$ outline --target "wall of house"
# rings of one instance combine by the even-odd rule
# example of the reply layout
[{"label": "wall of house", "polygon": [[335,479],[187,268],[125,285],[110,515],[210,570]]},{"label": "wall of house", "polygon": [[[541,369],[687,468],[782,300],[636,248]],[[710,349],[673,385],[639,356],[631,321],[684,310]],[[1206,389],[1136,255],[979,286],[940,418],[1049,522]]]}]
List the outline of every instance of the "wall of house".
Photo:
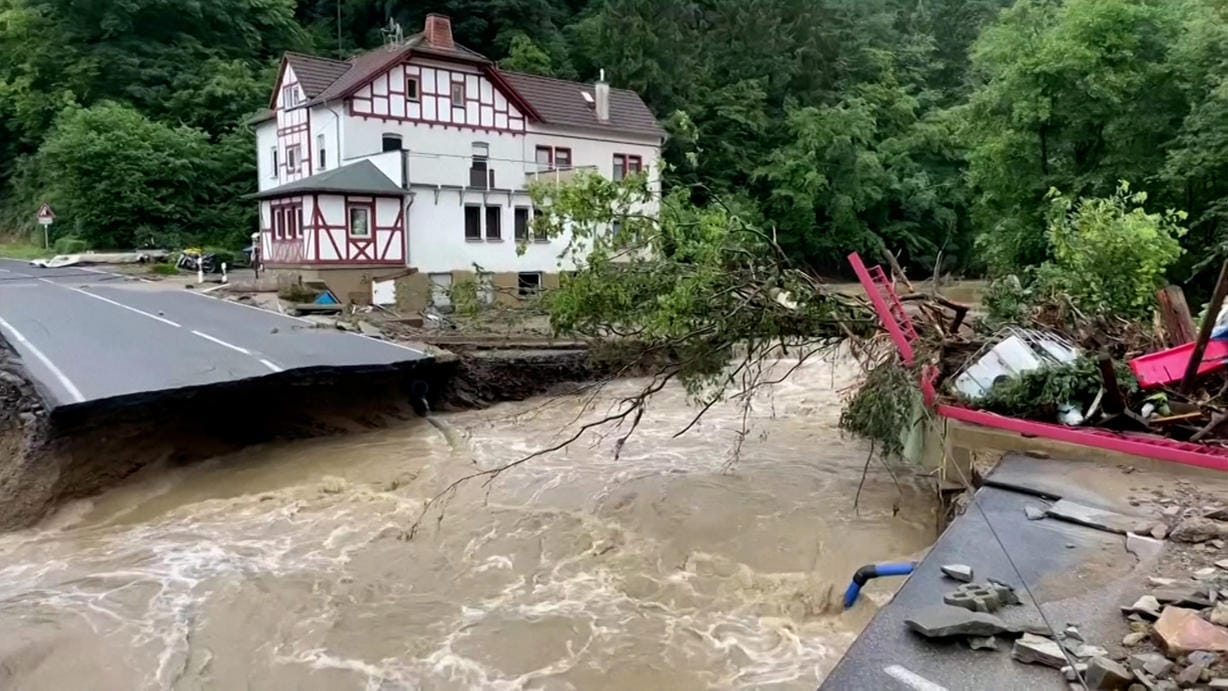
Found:
[{"label": "wall of house", "polygon": [[[309,194],[304,196],[260,201],[261,250],[265,265],[277,266],[326,264],[337,265],[371,264],[402,267],[405,262],[405,237],[401,198],[318,194]],[[370,237],[356,237],[349,234],[347,208],[352,205],[362,205],[374,211]],[[275,232],[274,216],[281,209],[298,212],[301,219],[301,230],[291,236]]]},{"label": "wall of house", "polygon": [[258,124],[255,128],[256,140],[257,180],[259,192],[280,185],[277,169],[273,167],[272,150],[278,146],[277,127],[276,119],[272,119]]},{"label": "wall of house", "polygon": [[[310,176],[314,173],[314,164],[312,160],[311,110],[303,105],[292,106],[285,102],[285,88],[293,87],[298,96],[298,103],[304,103],[307,99],[302,91],[292,67],[286,64],[275,94],[276,128],[279,152],[279,183],[283,184]],[[298,154],[295,166],[290,167],[288,150],[292,147],[297,148]]]},{"label": "wall of house", "polygon": [[[395,65],[355,92],[350,101],[350,112],[356,115],[378,117],[382,119],[519,132],[524,132],[525,116],[474,66],[418,59],[405,64]],[[453,85],[463,85],[465,98],[462,103],[452,99]],[[418,93],[416,99],[409,96],[407,82],[412,79],[417,81]]]}]

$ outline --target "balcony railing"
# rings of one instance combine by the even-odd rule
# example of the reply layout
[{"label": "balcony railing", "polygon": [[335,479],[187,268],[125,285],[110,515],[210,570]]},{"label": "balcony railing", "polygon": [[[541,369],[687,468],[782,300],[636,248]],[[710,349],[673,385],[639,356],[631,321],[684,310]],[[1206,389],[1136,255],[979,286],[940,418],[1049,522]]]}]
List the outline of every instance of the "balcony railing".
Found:
[{"label": "balcony railing", "polygon": [[599,172],[598,166],[575,166],[564,168],[553,168],[535,172],[526,172],[526,184],[537,182],[550,182],[557,184],[569,181],[582,172],[595,173]]}]

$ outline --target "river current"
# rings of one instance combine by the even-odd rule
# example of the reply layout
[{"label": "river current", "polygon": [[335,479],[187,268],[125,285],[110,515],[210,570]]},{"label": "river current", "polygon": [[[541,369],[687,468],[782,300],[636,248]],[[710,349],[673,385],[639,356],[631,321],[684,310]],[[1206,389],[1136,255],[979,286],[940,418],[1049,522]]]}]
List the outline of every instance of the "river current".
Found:
[{"label": "river current", "polygon": [[[877,464],[871,467],[857,512],[852,504],[868,448],[837,431],[841,389],[852,381],[845,365],[815,361],[756,399],[739,459],[729,465],[743,414],[734,402],[716,407],[685,436],[672,437],[694,414],[681,388],[669,387],[655,397],[639,428],[614,456],[619,432],[590,433],[563,450],[533,460],[492,482],[467,482],[408,537],[424,503],[458,477],[520,457],[569,436],[585,395],[541,398],[474,412],[443,414],[357,435],[265,445],[189,466],[154,468],[100,496],[68,505],[36,528],[0,535],[0,688],[21,690],[106,689],[814,689],[891,590],[891,583],[875,583],[857,609],[842,614],[837,601],[855,568],[868,562],[916,557],[935,539],[936,504],[930,483],[903,473],[898,485]],[[645,382],[628,379],[606,387],[585,419],[601,415]]]}]

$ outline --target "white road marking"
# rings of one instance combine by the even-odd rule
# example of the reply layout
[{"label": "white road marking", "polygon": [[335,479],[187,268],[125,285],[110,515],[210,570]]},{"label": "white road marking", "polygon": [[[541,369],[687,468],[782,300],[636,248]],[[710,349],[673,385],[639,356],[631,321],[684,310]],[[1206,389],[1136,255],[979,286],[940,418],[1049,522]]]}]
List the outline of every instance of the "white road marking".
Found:
[{"label": "white road marking", "polygon": [[273,372],[282,372],[283,368],[272,362],[263,358],[259,358],[248,349],[230,343],[200,331],[192,330],[193,334],[222,346],[257,359],[260,363]]},{"label": "white road marking", "polygon": [[0,317],[0,327],[9,332],[16,341],[24,346],[54,375],[61,385],[77,403],[84,402],[86,398],[67,376],[43,353],[10,324]]},{"label": "white road marking", "polygon": [[183,328],[180,324],[165,318],[90,292],[82,289],[70,286],[65,286],[45,278],[39,280],[46,283],[59,286],[124,309],[146,317],[163,323],[176,328]]},{"label": "white road marking", "polygon": [[195,291],[185,291],[189,294],[197,296],[205,299],[224,303],[225,304],[246,308],[258,311],[268,316],[280,317],[302,323],[314,325],[314,323],[309,320],[284,314],[280,314],[263,308],[234,301],[217,298]]},{"label": "white road marking", "polygon": [[239,346],[232,344],[200,331],[193,330],[190,332],[195,335],[240,353],[250,356],[252,355],[251,351]]},{"label": "white road marking", "polygon": [[883,669],[885,673],[917,691],[948,691],[946,687],[936,684],[905,668],[899,665],[892,665]]},{"label": "white road marking", "polygon": [[10,273],[11,271],[7,269],[4,269],[0,268],[0,273]]}]

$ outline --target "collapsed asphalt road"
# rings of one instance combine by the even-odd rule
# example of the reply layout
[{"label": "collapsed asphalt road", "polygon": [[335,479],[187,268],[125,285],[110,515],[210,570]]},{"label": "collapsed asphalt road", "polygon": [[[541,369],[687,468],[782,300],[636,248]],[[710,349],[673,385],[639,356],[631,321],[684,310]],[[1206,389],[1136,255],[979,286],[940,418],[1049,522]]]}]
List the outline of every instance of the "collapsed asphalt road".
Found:
[{"label": "collapsed asphalt road", "polygon": [[157,392],[248,380],[284,372],[348,369],[394,368],[430,358],[418,350],[349,333],[314,328],[311,322],[213,298],[198,293],[141,282],[90,268],[42,269],[19,261],[0,260],[0,334],[18,353],[49,409]]}]

